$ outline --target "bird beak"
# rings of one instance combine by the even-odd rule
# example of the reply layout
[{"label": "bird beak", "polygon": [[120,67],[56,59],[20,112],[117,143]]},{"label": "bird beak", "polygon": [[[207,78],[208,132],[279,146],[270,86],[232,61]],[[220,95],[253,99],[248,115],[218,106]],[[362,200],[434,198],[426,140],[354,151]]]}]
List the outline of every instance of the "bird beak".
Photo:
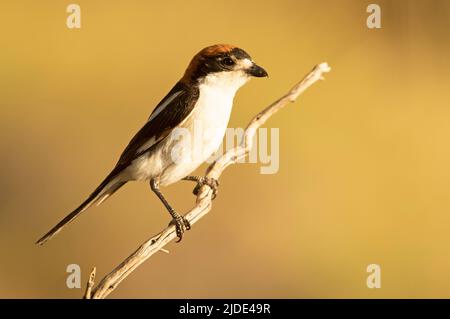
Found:
[{"label": "bird beak", "polygon": [[247,69],[247,73],[252,76],[257,77],[267,77],[268,75],[268,73],[261,67],[254,63],[253,63],[251,67]]}]

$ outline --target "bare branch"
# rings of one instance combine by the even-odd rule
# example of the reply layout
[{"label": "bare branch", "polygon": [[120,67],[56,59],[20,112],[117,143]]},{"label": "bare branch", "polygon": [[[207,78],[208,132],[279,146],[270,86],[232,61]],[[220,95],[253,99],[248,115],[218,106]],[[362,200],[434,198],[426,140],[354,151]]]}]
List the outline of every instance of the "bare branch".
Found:
[{"label": "bare branch", "polygon": [[[208,167],[206,176],[211,178],[218,179],[226,168],[248,154],[252,147],[254,137],[257,129],[261,126],[273,115],[290,102],[294,102],[298,96],[313,84],[322,78],[322,74],[331,71],[327,63],[321,63],[313,68],[309,73],[286,94],[270,105],[254,117],[245,130],[241,144],[229,150]],[[91,296],[91,291],[90,282],[93,286],[93,275],[91,274],[86,293],[86,296],[98,299],[102,299],[106,297],[129,275],[141,264],[158,251],[164,251],[163,247],[176,238],[175,226],[169,226],[162,231],[145,242],[134,252],[112,271],[100,281],[96,288],[94,288]],[[197,196],[196,204],[185,216],[191,225],[195,224],[198,220],[205,216],[212,208],[212,189],[207,185],[203,185]],[[95,276],[95,267],[93,272]]]}]

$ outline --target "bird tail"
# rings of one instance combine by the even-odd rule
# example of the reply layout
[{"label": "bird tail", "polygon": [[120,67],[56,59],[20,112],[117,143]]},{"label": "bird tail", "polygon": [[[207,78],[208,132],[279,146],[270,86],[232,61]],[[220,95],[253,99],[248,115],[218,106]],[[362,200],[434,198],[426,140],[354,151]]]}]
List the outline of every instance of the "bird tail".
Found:
[{"label": "bird tail", "polygon": [[50,239],[54,236],[65,226],[72,221],[77,217],[83,212],[91,206],[96,203],[99,205],[110,196],[126,183],[126,182],[116,180],[116,175],[114,171],[105,178],[105,179],[94,191],[83,203],[68,215],[55,226],[46,234],[35,243],[38,245],[43,245]]}]

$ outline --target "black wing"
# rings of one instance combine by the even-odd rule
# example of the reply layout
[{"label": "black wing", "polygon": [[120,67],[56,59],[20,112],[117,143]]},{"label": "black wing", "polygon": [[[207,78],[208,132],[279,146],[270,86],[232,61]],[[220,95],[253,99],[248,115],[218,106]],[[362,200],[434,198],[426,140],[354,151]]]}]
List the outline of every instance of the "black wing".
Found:
[{"label": "black wing", "polygon": [[159,142],[169,135],[172,129],[176,127],[188,117],[194,108],[199,96],[199,91],[198,87],[192,87],[187,85],[182,82],[178,82],[166,96],[162,100],[153,111],[148,121],[137,133],[131,140],[123,152],[116,166],[116,171],[125,168],[135,159],[146,152],[152,147],[156,146]]}]

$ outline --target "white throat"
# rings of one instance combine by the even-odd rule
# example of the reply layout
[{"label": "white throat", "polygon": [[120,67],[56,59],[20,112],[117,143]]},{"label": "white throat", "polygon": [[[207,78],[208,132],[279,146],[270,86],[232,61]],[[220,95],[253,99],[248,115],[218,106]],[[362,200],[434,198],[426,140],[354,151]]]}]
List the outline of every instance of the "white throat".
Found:
[{"label": "white throat", "polygon": [[243,71],[231,71],[229,72],[218,72],[209,74],[205,78],[200,81],[200,88],[206,86],[210,89],[215,89],[222,90],[225,92],[235,94],[238,89],[250,80],[250,76],[249,76]]}]

